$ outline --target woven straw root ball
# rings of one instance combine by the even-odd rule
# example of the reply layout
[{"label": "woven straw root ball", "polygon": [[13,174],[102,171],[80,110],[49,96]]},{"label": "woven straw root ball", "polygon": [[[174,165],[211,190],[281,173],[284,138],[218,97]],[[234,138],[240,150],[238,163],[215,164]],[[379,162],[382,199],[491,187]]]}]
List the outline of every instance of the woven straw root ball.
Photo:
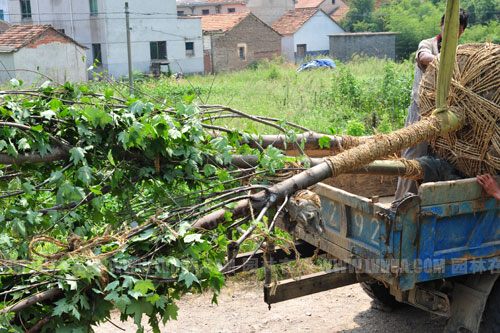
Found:
[{"label": "woven straw root ball", "polygon": [[[480,44],[479,43],[460,45],[457,50],[457,55],[447,104],[453,109],[465,115],[465,126],[458,131],[441,136],[430,142],[434,150],[441,156],[457,168],[464,176],[473,177],[483,173],[500,174],[500,45],[489,43]],[[421,118],[430,115],[435,108],[435,93],[439,63],[439,57],[435,57],[434,61],[428,67],[422,79],[419,92],[419,106],[421,110]]]}]

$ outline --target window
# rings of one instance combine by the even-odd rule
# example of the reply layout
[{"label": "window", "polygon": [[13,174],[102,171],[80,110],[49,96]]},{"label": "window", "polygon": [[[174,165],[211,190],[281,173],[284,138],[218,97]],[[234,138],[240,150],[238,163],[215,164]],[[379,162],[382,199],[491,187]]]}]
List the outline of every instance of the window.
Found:
[{"label": "window", "polygon": [[244,43],[242,43],[237,45],[238,49],[238,55],[240,60],[246,60],[246,44]]},{"label": "window", "polygon": [[215,7],[215,11],[217,14],[220,13],[220,5],[218,5]]},{"label": "window", "polygon": [[158,60],[167,59],[167,56],[166,41],[152,41],[154,42],[150,42],[150,50],[151,60]]},{"label": "window", "polygon": [[185,44],[186,52],[186,56],[194,56],[194,42],[186,42]]},{"label": "window", "polygon": [[102,64],[102,57],[101,48],[101,44],[92,44],[92,57],[93,61],[99,65],[100,64]]},{"label": "window", "polygon": [[55,29],[58,31],[62,33],[63,34],[65,34],[65,29]]},{"label": "window", "polygon": [[5,20],[4,17],[4,10],[2,10],[4,9],[0,10],[0,20]]},{"label": "window", "polygon": [[228,8],[228,13],[235,13],[235,8]]},{"label": "window", "polygon": [[209,10],[207,9],[203,9],[202,11],[202,15],[209,15]]},{"label": "window", "polygon": [[21,15],[22,19],[26,18],[30,18],[32,17],[31,10],[31,5],[30,0],[20,0],[21,10]]},{"label": "window", "polygon": [[184,11],[177,11],[177,15],[180,16],[184,16]]},{"label": "window", "polygon": [[98,11],[97,0],[89,0],[90,11],[90,15],[97,15],[98,13]]},{"label": "window", "polygon": [[332,0],[332,5],[335,5],[335,0]]}]

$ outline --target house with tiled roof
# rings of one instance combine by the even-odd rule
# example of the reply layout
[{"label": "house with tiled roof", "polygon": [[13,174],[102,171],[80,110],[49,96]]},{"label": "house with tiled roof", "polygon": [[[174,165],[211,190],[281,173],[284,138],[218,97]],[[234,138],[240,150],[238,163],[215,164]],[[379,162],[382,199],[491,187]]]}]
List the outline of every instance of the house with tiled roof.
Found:
[{"label": "house with tiled roof", "polygon": [[[4,10],[6,19],[13,24],[50,24],[88,48],[86,52],[87,68],[95,64],[93,71],[118,78],[128,75],[128,62],[124,7],[125,2],[112,0],[107,1],[101,0],[80,1],[28,0],[0,1],[0,10]],[[168,67],[163,64],[168,63],[172,72],[203,73],[203,56],[201,22],[200,18],[177,17],[176,0],[127,0],[129,16],[132,70],[144,72],[168,71]]]},{"label": "house with tiled roof", "polygon": [[258,18],[252,13],[247,11],[242,13],[223,14],[205,15],[201,17],[203,36],[204,55],[205,73],[211,73],[225,71],[231,71],[243,69],[247,67],[255,61],[272,58],[281,54],[281,36],[273,29]]},{"label": "house with tiled roof", "polygon": [[343,33],[344,31],[340,25],[336,22],[322,10],[318,8],[301,8],[288,11],[278,20],[271,27],[282,35],[281,45],[282,55],[289,61],[303,60],[306,56],[329,55],[329,35],[334,34]]},{"label": "house with tiled roof", "polygon": [[349,9],[349,7],[344,0],[297,0],[295,5],[295,9],[310,8],[317,8],[321,9],[328,15],[333,18],[336,22],[340,22],[345,16],[345,15]]},{"label": "house with tiled roof", "polygon": [[237,13],[247,11],[246,5],[249,0],[176,0],[177,10],[177,15],[180,16],[194,15],[192,16],[206,15],[228,13]]},{"label": "house with tiled roof", "polygon": [[0,80],[2,84],[14,77],[28,84],[45,82],[48,77],[60,83],[68,81],[79,82],[87,80],[85,57],[87,48],[63,33],[55,29],[50,25],[13,25],[0,34],[0,61],[4,70],[0,72]]}]

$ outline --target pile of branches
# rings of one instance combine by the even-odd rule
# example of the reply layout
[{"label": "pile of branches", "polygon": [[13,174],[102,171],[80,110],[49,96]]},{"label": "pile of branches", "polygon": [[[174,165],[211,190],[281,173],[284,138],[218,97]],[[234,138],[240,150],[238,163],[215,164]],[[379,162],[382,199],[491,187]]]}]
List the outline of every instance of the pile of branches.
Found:
[{"label": "pile of branches", "polygon": [[[100,86],[66,84],[55,88],[45,83],[40,89],[0,91],[0,279],[2,302],[0,306],[0,327],[9,331],[67,330],[72,331],[87,331],[95,324],[109,319],[110,311],[115,308],[120,310],[122,320],[132,317],[140,330],[142,314],[149,316],[149,323],[157,332],[160,319],[164,322],[177,315],[176,300],[187,291],[214,291],[214,302],[230,265],[226,261],[226,248],[238,249],[254,232],[269,240],[275,219],[263,217],[273,201],[269,185],[302,170],[311,162],[304,154],[304,137],[310,137],[309,144],[333,149],[340,141],[336,138],[313,134],[296,135],[294,130],[309,131],[300,126],[271,118],[251,116],[237,110],[217,105],[193,105],[191,97],[174,107],[167,106],[158,98],[136,91],[137,97],[120,95],[119,91]],[[264,196],[262,209],[237,218],[228,213],[223,216],[225,221],[209,232],[192,227],[194,222],[221,208],[234,208],[235,202],[254,197],[257,192]],[[242,133],[222,126],[226,118],[243,118],[272,127],[282,134],[263,138],[256,133]],[[294,149],[299,158],[288,158],[277,148]],[[237,240],[231,241],[233,233],[239,235]]]}]

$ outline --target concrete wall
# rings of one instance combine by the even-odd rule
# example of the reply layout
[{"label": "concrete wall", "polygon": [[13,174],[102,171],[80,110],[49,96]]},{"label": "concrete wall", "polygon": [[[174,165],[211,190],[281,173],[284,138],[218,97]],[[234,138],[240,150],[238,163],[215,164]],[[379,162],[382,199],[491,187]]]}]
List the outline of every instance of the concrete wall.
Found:
[{"label": "concrete wall", "polygon": [[33,83],[42,83],[48,79],[34,72],[20,71],[19,69],[24,69],[33,71],[37,71],[46,75],[57,82],[62,83],[67,81],[80,82],[87,80],[86,64],[84,60],[85,50],[81,47],[63,37],[53,30],[49,30],[34,42],[29,45],[18,50],[17,52],[5,53],[0,54],[0,60],[7,69],[18,69],[10,72],[0,71],[0,79],[2,84],[14,77],[23,80],[25,84],[30,85]]},{"label": "concrete wall", "polygon": [[[215,14],[219,13],[224,14],[229,13],[228,8],[234,8],[236,13],[240,12],[244,12],[248,10],[244,4],[239,3],[237,4],[233,4],[227,5],[229,4],[218,5],[212,4],[192,6],[188,6],[178,5],[177,7],[177,11],[183,11],[185,15],[202,15],[203,10],[208,10],[210,14]],[[219,7],[219,11],[218,13],[216,7]]]},{"label": "concrete wall", "polygon": [[306,44],[307,55],[329,54],[329,34],[335,34],[342,33],[345,31],[329,17],[323,12],[319,11],[308,20],[294,35],[294,57],[296,54],[298,44]]},{"label": "concrete wall", "polygon": [[[249,15],[231,30],[222,35],[213,35],[211,41],[213,70],[217,72],[226,70],[230,71],[244,69],[253,62],[281,55],[281,36],[268,26],[264,24],[253,15]],[[241,61],[238,51],[238,46],[243,44],[246,46],[246,59]]]},{"label": "concrete wall", "polygon": [[12,52],[8,53],[0,53],[0,84],[2,84],[8,81],[12,78],[16,77],[16,73],[12,72],[8,72],[3,69],[11,69],[15,68],[14,65],[14,54],[15,53]]},{"label": "concrete wall", "polygon": [[294,9],[294,0],[248,0],[247,9],[249,10],[262,21],[269,25],[271,25],[278,19],[288,10]]},{"label": "concrete wall", "polygon": [[[112,0],[98,0],[98,15],[91,15],[88,0],[31,0],[32,18],[21,20],[19,0],[9,0],[10,10],[16,14],[11,16],[19,24],[51,24],[58,29],[64,29],[64,32],[80,43],[88,47],[87,54],[87,66],[93,65],[92,44],[101,44],[102,63],[98,71],[106,71],[114,77],[119,77],[128,73],[124,2]],[[129,4],[133,69],[149,73],[151,63],[149,41],[167,41],[167,55],[172,64],[172,70],[193,73],[203,72],[203,63],[201,19],[178,19],[175,0],[128,0]],[[194,56],[186,56],[185,42],[194,42]]]},{"label": "concrete wall", "polygon": [[351,60],[354,55],[363,55],[373,57],[395,59],[395,33],[342,33],[344,34],[329,35],[330,45],[330,57],[343,61],[343,62]]},{"label": "concrete wall", "polygon": [[281,53],[284,58],[289,62],[294,62],[295,60],[295,50],[296,46],[294,44],[294,36],[292,35],[287,35],[283,36],[281,41],[282,53]]}]

